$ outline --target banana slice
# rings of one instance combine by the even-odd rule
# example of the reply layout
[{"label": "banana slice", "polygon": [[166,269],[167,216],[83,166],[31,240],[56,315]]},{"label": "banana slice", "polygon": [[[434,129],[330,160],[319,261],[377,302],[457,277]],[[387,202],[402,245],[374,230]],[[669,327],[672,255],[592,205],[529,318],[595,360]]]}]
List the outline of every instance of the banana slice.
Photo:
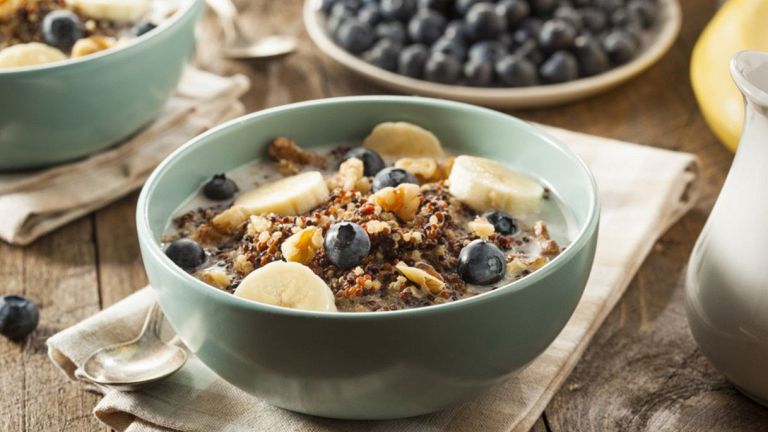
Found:
[{"label": "banana slice", "polygon": [[245,277],[235,291],[233,295],[263,303],[297,309],[320,311],[336,311],[334,294],[324,281],[307,267],[298,263],[292,262],[274,261],[252,272]]},{"label": "banana slice", "polygon": [[243,194],[236,199],[234,206],[242,208],[251,214],[275,213],[282,216],[297,215],[310,211],[329,199],[329,190],[321,173],[317,171],[311,171],[284,178],[257,188]]},{"label": "banana slice", "polygon": [[65,0],[65,4],[69,7],[75,9],[88,17],[95,19],[102,19],[120,22],[132,22],[137,21],[145,15],[149,8],[149,0]]},{"label": "banana slice", "polygon": [[450,184],[449,192],[465,204],[478,211],[501,210],[517,216],[526,214],[535,211],[541,201],[544,191],[543,186],[528,176],[509,169],[497,162],[489,159],[462,155],[456,158],[448,180]]},{"label": "banana slice", "polygon": [[437,137],[429,131],[411,123],[403,122],[385,122],[377,125],[363,142],[363,146],[371,149],[384,156],[409,157],[417,158],[424,157],[438,158],[445,155]]},{"label": "banana slice", "polygon": [[68,59],[62,52],[56,49],[41,43],[33,42],[31,43],[13,45],[0,51],[0,68],[6,68],[30,66],[56,62]]}]

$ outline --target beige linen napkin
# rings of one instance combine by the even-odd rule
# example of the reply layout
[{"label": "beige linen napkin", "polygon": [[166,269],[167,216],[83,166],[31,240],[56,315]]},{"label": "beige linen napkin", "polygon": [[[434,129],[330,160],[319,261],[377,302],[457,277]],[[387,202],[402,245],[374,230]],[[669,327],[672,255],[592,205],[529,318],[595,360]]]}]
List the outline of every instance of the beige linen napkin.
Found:
[{"label": "beige linen napkin", "polygon": [[13,244],[25,245],[45,234],[71,221],[106,205],[140,187],[157,164],[174,149],[209,128],[244,113],[244,108],[238,99],[249,88],[249,80],[243,74],[224,78],[188,66],[182,77],[174,95],[170,98],[158,119],[116,147],[79,161],[31,172],[0,175],[0,239]]},{"label": "beige linen napkin", "polygon": [[[596,330],[620,297],[658,237],[691,207],[697,195],[696,159],[692,155],[630,144],[556,129],[548,128],[550,132],[572,146],[592,169],[599,185],[602,202],[602,217],[596,259],[587,288],[574,314],[560,335],[544,353],[517,376],[470,402],[435,414],[394,421],[360,422],[324,419],[294,413],[273,407],[242,392],[219,378],[193,357],[183,369],[164,381],[136,392],[127,393],[106,389],[95,389],[105,395],[93,411],[100,421],[120,431],[156,431],[160,430],[209,431],[276,430],[309,431],[341,430],[346,431],[388,430],[405,431],[526,431],[535,423],[550,400],[576,364]],[[150,288],[145,288],[90,318],[50,338],[48,342],[50,358],[72,379],[74,370],[90,352],[105,345],[128,339],[137,332],[154,295]]]}]

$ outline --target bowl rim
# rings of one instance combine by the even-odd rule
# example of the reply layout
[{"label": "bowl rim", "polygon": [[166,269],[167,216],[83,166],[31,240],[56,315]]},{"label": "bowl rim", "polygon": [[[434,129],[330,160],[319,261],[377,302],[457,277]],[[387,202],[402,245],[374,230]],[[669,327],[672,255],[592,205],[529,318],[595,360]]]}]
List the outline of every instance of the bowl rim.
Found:
[{"label": "bowl rim", "polygon": [[119,53],[135,51],[138,46],[145,42],[155,39],[171,29],[180,26],[182,21],[189,15],[193,13],[197,6],[201,4],[205,0],[177,0],[181,3],[185,3],[169,18],[158,24],[157,28],[143,35],[133,38],[123,45],[115,47],[76,59],[68,58],[64,60],[55,62],[29,66],[6,68],[0,68],[0,78],[5,76],[48,72],[52,70],[59,70],[99,60]]},{"label": "bowl rim", "polygon": [[[294,103],[258,111],[226,122],[199,135],[181,146],[168,156],[156,167],[143,186],[137,203],[136,216],[137,236],[144,253],[173,276],[212,300],[261,313],[309,318],[357,320],[382,320],[431,315],[490,301],[497,297],[528,288],[550,275],[584,248],[598,229],[600,205],[597,184],[591,171],[581,157],[557,139],[539,128],[513,116],[486,108],[460,102],[413,96],[380,96],[352,96],[321,99]],[[225,130],[238,127],[255,119],[279,115],[283,112],[318,106],[370,102],[390,104],[408,104],[430,107],[449,108],[461,111],[470,111],[512,122],[525,131],[538,136],[571,159],[587,176],[589,184],[589,205],[586,219],[571,244],[548,264],[535,272],[523,278],[470,298],[418,308],[375,312],[327,312],[293,309],[261,303],[237,297],[204,283],[174,264],[164,253],[159,243],[155,241],[149,221],[149,204],[160,179],[179,159],[192,152],[212,137]]]}]

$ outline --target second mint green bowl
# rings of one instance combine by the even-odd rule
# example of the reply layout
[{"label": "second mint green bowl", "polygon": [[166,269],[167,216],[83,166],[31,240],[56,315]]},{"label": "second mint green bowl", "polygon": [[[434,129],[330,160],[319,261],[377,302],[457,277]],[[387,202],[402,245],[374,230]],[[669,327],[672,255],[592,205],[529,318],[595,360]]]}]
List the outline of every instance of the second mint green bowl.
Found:
[{"label": "second mint green bowl", "polygon": [[[597,187],[587,167],[570,149],[538,129],[511,116],[465,104],[425,98],[368,96],[330,99],[295,104],[258,112],[232,121],[195,138],[167,158],[152,174],[140,195],[137,212],[137,227],[144,265],[168,321],[188,347],[206,366],[235,386],[274,405],[307,414],[345,419],[382,419],[406,417],[437,411],[472,397],[518,372],[545,350],[571,317],[584,289],[593,262],[599,217]],[[450,151],[488,157],[535,174],[558,193],[572,213],[579,230],[571,245],[549,264],[528,277],[473,298],[435,306],[401,311],[358,313],[323,313],[282,308],[241,299],[202,283],[173,264],[164,254],[158,241],[175,210],[208,178],[264,156],[267,144],[278,135],[290,136],[303,146],[318,146],[361,140],[379,121],[410,121],[432,131]]]},{"label": "second mint green bowl", "polygon": [[77,59],[33,67],[0,69],[0,170],[15,170],[41,167],[80,158],[111,146],[135,132],[157,116],[179,80],[184,66],[194,50],[194,28],[203,8],[203,0],[182,0],[178,11],[155,30],[133,40],[124,46]]}]

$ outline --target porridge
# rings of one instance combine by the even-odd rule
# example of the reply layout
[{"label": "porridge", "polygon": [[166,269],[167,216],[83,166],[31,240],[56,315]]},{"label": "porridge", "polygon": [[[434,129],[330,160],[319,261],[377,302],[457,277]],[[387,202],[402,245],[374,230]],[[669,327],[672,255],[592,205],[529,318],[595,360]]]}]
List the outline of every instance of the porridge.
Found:
[{"label": "porridge", "polygon": [[413,124],[398,122],[378,124],[364,141],[309,151],[287,137],[278,137],[269,144],[267,158],[212,177],[177,211],[162,240],[167,255],[179,266],[197,278],[221,290],[256,301],[295,308],[349,312],[399,310],[433,305],[469,298],[531,274],[555,258],[572,239],[570,217],[556,194],[533,178],[487,158],[447,154],[433,133]]},{"label": "porridge", "polygon": [[0,0],[0,69],[38,65],[82,57],[119,46],[154,29],[164,20],[173,15],[177,8],[177,3],[170,0]]}]

